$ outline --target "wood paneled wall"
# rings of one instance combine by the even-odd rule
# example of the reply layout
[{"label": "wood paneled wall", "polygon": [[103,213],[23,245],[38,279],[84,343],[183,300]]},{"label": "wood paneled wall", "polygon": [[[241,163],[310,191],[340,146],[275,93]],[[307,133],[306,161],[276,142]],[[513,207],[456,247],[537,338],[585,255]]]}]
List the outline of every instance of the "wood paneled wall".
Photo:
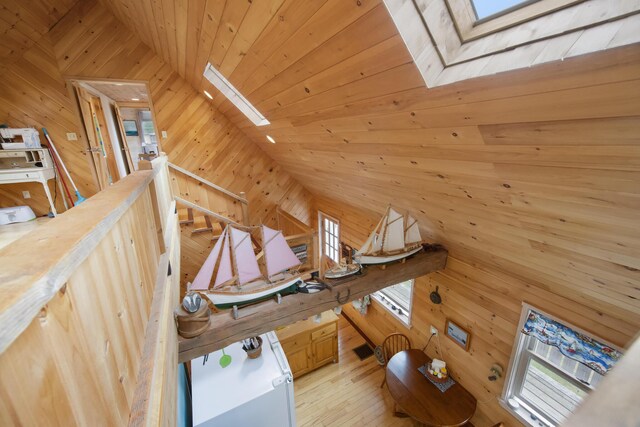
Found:
[{"label": "wood paneled wall", "polygon": [[[168,138],[160,140],[161,148],[168,156],[170,161],[236,193],[244,191],[248,197],[252,222],[276,223],[275,209],[278,204],[304,222],[309,222],[310,193],[258,147],[239,129],[214,107],[204,95],[198,93],[167,64],[97,1],[84,1],[78,3],[39,43],[26,54],[18,69],[13,73],[15,92],[11,105],[18,103],[20,112],[27,118],[19,122],[26,124],[36,122],[38,127],[47,126],[63,151],[81,152],[82,142],[66,143],[66,132],[75,131],[80,135],[79,120],[64,86],[64,77],[81,77],[148,81],[158,129],[167,131]],[[76,173],[79,182],[86,186],[93,185],[83,154],[69,165]],[[189,264],[200,265],[205,256],[207,246],[196,244],[183,247],[182,258],[196,258]],[[0,186],[1,196],[11,194],[11,203],[22,203],[20,191],[9,192]],[[14,109],[5,112],[13,126]],[[46,204],[38,209],[39,213],[46,213]],[[185,276],[191,273],[189,269],[184,269]],[[23,98],[21,93],[28,90],[27,96]],[[40,112],[36,119],[30,118]],[[41,63],[46,66],[42,71]]]},{"label": "wood paneled wall", "polygon": [[12,1],[7,1],[0,3],[0,41],[0,66],[13,62],[20,58],[22,54],[36,44],[42,35],[47,33],[67,12],[78,0],[34,0],[27,3]]},{"label": "wood paneled wall", "polygon": [[[0,123],[5,123],[11,127],[35,127],[40,133],[42,143],[46,143],[41,128],[46,127],[66,165],[84,197],[88,197],[94,194],[98,189],[94,179],[90,160],[85,152],[86,144],[81,128],[80,118],[65,86],[65,82],[59,69],[53,47],[48,37],[44,35],[23,56],[2,70],[2,79],[3,87],[0,91]],[[28,204],[38,216],[47,214],[49,206],[41,185],[33,182],[0,186],[0,208]],[[62,196],[52,180],[48,182],[53,195],[57,192],[56,205],[58,212],[64,212]],[[76,132],[78,141],[67,141],[66,132]],[[22,193],[25,190],[29,191],[32,199],[24,199]]]},{"label": "wood paneled wall", "polygon": [[[454,378],[460,381],[478,400],[478,408],[473,420],[475,426],[490,426],[502,420],[509,426],[517,426],[521,424],[500,407],[497,400],[502,391],[504,379],[493,382],[488,380],[491,364],[498,363],[507,369],[523,301],[536,306],[620,346],[626,345],[640,327],[640,322],[634,318],[604,314],[597,307],[586,305],[581,301],[560,296],[551,289],[545,289],[536,285],[533,280],[527,280],[480,262],[462,260],[450,255],[444,270],[419,278],[415,281],[410,330],[374,300],[366,315],[362,315],[349,304],[342,309],[374,343],[381,344],[385,336],[393,332],[408,333],[414,347],[421,348],[427,344],[431,324],[439,329],[441,336],[430,343],[427,354],[446,360]],[[356,209],[327,198],[317,198],[315,207],[341,220],[341,240],[359,248],[379,219],[378,215],[366,210]],[[463,350],[442,334],[448,317],[470,331],[472,335],[469,353]],[[429,295],[438,285],[443,301],[441,305],[434,305],[429,299]]]},{"label": "wood paneled wall", "polygon": [[[141,171],[125,179],[67,214],[47,222],[36,231],[2,249],[0,257],[7,262],[1,273],[2,353],[0,357],[0,425],[7,426],[127,425],[139,380],[148,380],[138,372],[148,372],[149,361],[143,359],[143,345],[148,328],[156,284],[168,298],[161,311],[166,315],[153,317],[158,322],[162,319],[173,328],[162,325],[162,343],[175,345],[158,352],[169,359],[165,365],[160,357],[149,359],[158,363],[158,369],[167,369],[167,382],[161,376],[154,380],[157,387],[174,382],[166,407],[168,414],[175,401],[175,371],[177,363],[177,337],[170,308],[177,304],[179,285],[176,280],[167,285],[168,256],[177,256],[177,218],[168,207],[168,182],[162,171],[154,177],[151,171]],[[158,239],[158,232],[167,232],[169,247]],[[175,405],[169,421],[175,420]],[[160,214],[154,221],[154,209]]]},{"label": "wood paneled wall", "polygon": [[[422,223],[425,235],[446,245],[453,257],[489,266],[606,313],[636,321],[640,315],[639,271],[640,233],[636,218],[639,205],[640,157],[637,134],[640,130],[640,48],[638,44],[429,89],[425,85],[382,1],[378,0],[258,1],[216,1],[167,3],[102,0],[195,88],[211,90],[221,111],[312,192],[381,213],[389,202],[412,211]],[[272,124],[258,129],[200,77],[201,70],[210,60]],[[272,135],[278,143],[270,145],[264,135]]]}]

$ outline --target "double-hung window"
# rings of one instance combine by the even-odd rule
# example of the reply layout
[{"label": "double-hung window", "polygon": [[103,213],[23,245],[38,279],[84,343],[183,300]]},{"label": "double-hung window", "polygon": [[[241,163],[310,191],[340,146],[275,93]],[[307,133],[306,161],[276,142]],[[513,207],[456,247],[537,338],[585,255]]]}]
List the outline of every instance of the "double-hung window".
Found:
[{"label": "double-hung window", "polygon": [[373,298],[399,320],[407,326],[410,326],[413,289],[414,280],[412,279],[388,287],[378,291],[373,294]]},{"label": "double-hung window", "polygon": [[340,226],[339,221],[319,211],[319,216],[321,247],[321,255],[326,255],[335,262],[339,264],[340,258]]},{"label": "double-hung window", "polygon": [[621,355],[619,351],[599,338],[592,338],[571,325],[525,304],[501,401],[503,406],[527,426],[555,426],[561,424],[599,383],[608,369],[615,363]]}]

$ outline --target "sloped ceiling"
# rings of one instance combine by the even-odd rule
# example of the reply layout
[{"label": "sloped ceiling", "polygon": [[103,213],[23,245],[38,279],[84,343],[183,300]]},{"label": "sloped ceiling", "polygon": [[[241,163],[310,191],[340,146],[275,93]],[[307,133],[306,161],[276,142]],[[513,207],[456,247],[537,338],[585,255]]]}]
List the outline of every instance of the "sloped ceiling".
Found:
[{"label": "sloped ceiling", "polygon": [[[640,197],[640,46],[636,45],[427,90],[382,1],[365,0],[226,0],[159,2],[148,0],[102,0],[121,20],[195,88],[217,94],[212,102],[312,192],[354,206],[381,213],[389,202],[416,214],[429,238],[444,243],[454,257],[491,264],[536,285],[640,323],[640,230],[637,219]],[[271,122],[271,126],[256,128],[201,78],[206,62],[211,61]],[[276,145],[266,142],[266,133],[276,138]]]},{"label": "sloped ceiling", "polygon": [[78,0],[29,0],[28,2],[16,1],[5,1],[0,4],[0,65],[6,65],[15,61],[39,40],[42,35],[46,33],[65,15]]}]

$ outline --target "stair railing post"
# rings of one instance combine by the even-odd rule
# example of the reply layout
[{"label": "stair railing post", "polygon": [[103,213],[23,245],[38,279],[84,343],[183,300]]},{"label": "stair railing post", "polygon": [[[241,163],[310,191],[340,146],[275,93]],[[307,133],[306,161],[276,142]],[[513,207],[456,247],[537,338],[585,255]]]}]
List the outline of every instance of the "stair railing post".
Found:
[{"label": "stair railing post", "polygon": [[[249,213],[248,206],[248,202],[246,203],[241,202],[242,216],[242,224],[246,226],[250,225]],[[246,200],[247,200],[245,192],[240,192],[240,197],[241,197]]]}]

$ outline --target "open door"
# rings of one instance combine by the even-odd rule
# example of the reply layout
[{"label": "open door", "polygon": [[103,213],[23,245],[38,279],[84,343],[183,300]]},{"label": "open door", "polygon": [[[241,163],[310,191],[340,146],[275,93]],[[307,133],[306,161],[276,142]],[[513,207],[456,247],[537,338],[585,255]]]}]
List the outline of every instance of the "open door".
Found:
[{"label": "open door", "polygon": [[90,93],[81,87],[75,85],[74,87],[78,100],[82,117],[90,148],[88,150],[91,154],[98,178],[100,189],[105,188],[119,179],[114,150],[106,128],[106,121],[100,98]]},{"label": "open door", "polygon": [[113,106],[118,127],[119,132],[121,137],[121,141],[123,154],[128,166],[129,171],[132,172],[135,170],[134,164],[129,146],[120,108],[116,102]]}]

